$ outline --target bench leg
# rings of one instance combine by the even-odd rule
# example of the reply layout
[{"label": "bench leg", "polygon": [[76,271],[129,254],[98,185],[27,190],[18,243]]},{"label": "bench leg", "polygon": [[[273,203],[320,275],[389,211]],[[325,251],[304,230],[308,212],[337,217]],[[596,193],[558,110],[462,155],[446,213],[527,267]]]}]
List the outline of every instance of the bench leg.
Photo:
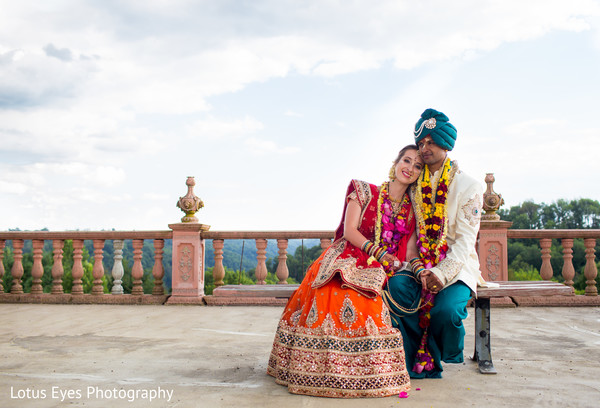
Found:
[{"label": "bench leg", "polygon": [[478,363],[480,373],[485,374],[496,374],[496,371],[493,365],[491,354],[490,335],[490,298],[475,298],[475,351],[472,359]]}]

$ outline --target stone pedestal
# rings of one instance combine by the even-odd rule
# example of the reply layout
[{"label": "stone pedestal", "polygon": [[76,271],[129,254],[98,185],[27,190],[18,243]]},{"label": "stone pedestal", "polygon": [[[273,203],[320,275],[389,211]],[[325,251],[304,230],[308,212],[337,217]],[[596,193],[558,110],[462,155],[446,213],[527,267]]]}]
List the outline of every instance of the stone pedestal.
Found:
[{"label": "stone pedestal", "polygon": [[209,230],[210,226],[198,223],[187,223],[168,224],[173,231],[172,293],[166,304],[203,304],[204,288],[204,267],[205,245],[200,233]]},{"label": "stone pedestal", "polygon": [[478,244],[478,249],[480,268],[483,278],[487,281],[508,281],[507,243],[507,231],[513,223],[507,221],[493,220],[487,220],[481,219]]}]

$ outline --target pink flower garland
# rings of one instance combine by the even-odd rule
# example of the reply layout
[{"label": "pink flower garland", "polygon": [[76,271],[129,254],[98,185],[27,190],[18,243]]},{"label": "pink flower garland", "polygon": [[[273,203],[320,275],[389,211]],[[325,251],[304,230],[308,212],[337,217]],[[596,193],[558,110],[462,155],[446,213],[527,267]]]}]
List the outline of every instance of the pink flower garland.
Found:
[{"label": "pink flower garland", "polygon": [[[400,205],[400,209],[396,215],[394,213],[388,191],[388,183],[384,183],[381,188],[379,214],[381,218],[380,226],[381,230],[381,243],[389,254],[395,255],[397,251],[399,242],[402,236],[411,233],[408,229],[407,220],[411,207],[411,203],[408,194],[405,194]],[[389,270],[387,275],[390,276]]]}]

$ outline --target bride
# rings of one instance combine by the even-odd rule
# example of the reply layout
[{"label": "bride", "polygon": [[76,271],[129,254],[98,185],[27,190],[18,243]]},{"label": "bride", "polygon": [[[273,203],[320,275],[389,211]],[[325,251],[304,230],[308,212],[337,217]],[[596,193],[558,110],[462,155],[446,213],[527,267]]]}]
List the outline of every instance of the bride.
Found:
[{"label": "bride", "polygon": [[330,397],[383,397],[410,391],[410,381],[406,366],[401,333],[392,326],[389,310],[382,300],[381,291],[388,278],[403,267],[406,260],[416,256],[415,219],[409,195],[409,187],[418,177],[424,165],[416,145],[408,145],[400,151],[390,171],[390,181],[378,186],[353,179],[348,188],[342,221],[335,234],[335,241],[309,268],[300,286],[288,301],[278,325],[268,365],[267,373],[275,378],[277,383],[287,386],[291,393]]}]

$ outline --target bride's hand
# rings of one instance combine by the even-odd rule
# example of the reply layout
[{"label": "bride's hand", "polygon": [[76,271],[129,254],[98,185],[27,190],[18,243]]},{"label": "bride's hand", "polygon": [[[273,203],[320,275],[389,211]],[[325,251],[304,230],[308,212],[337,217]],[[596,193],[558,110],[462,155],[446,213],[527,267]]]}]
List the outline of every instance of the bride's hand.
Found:
[{"label": "bride's hand", "polygon": [[385,254],[382,260],[382,263],[385,267],[395,271],[396,270],[400,268],[401,264],[397,257],[388,253],[389,254]]}]

